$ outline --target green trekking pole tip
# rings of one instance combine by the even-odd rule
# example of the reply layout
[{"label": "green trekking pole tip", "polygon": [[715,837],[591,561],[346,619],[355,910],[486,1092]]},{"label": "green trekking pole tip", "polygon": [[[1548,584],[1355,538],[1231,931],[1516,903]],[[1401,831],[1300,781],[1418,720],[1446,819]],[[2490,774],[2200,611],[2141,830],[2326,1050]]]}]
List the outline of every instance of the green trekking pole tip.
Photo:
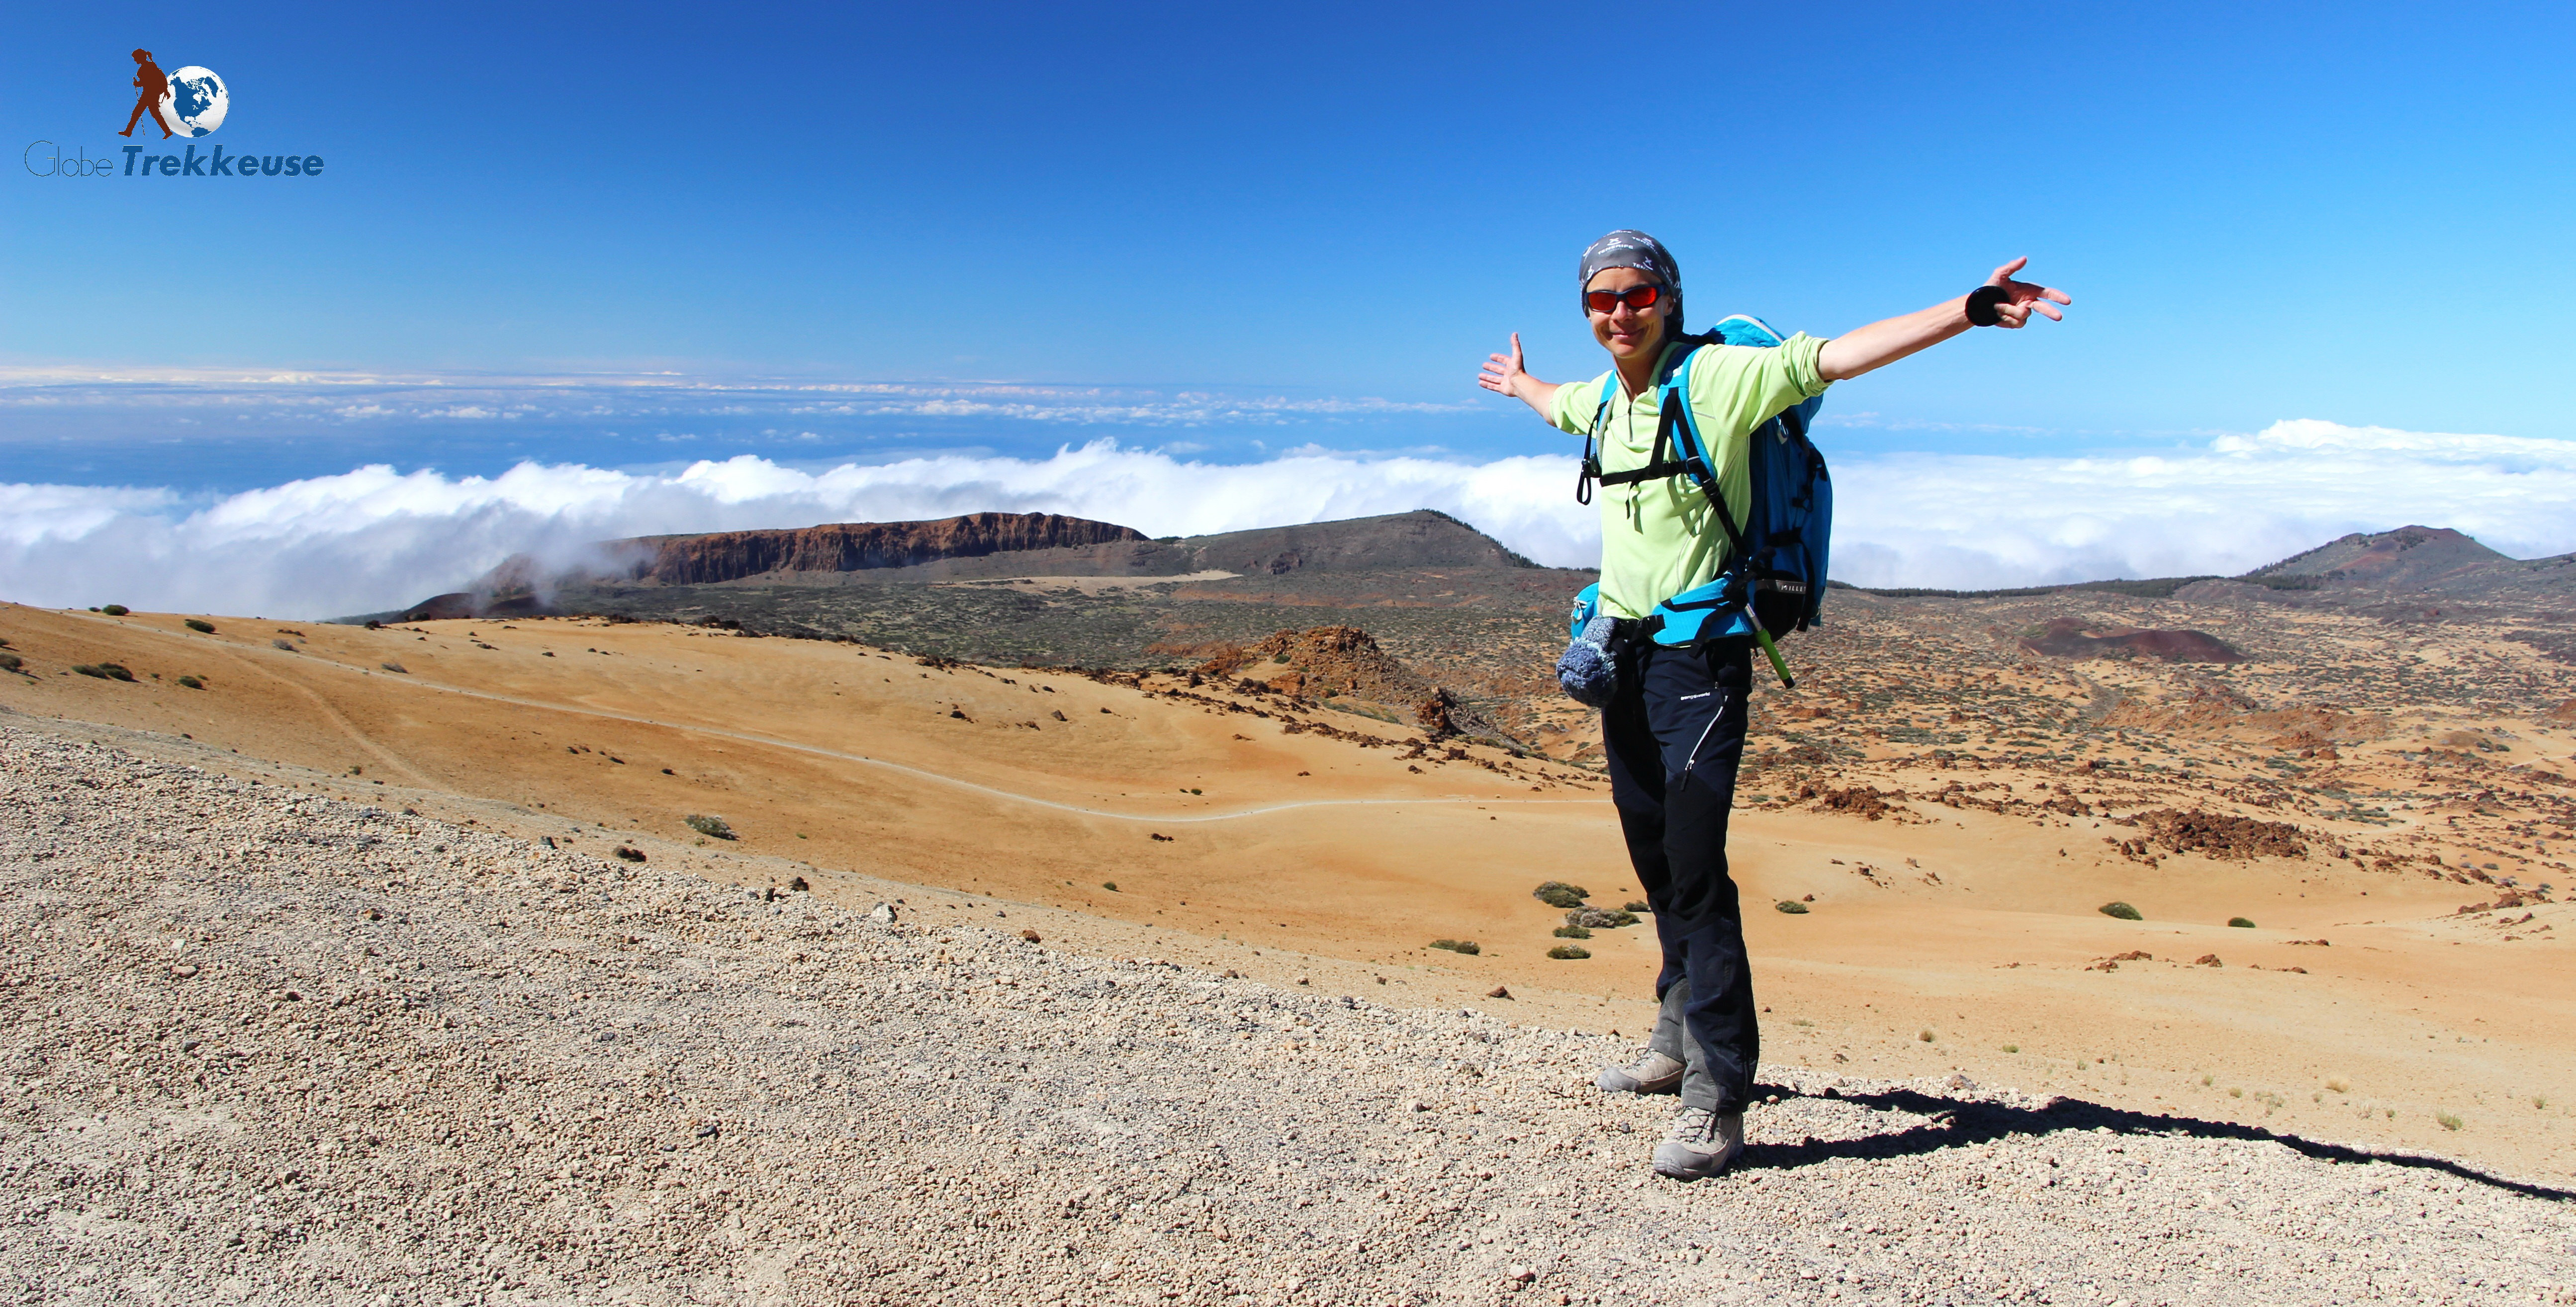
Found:
[{"label": "green trekking pole tip", "polygon": [[1794,690],[1795,682],[1775,642],[1757,622],[1754,627],[1754,636],[1784,687]]}]

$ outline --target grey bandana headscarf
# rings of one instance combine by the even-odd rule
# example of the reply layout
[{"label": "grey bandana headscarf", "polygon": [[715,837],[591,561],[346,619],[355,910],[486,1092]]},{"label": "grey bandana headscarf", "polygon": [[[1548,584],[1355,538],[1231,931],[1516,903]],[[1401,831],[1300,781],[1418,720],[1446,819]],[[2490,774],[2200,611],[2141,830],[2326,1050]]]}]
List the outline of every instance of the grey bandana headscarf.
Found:
[{"label": "grey bandana headscarf", "polygon": [[1593,277],[1606,268],[1632,268],[1655,276],[1672,294],[1672,306],[1666,317],[1667,339],[1682,335],[1682,289],[1677,263],[1668,250],[1651,235],[1632,229],[1618,229],[1598,239],[1584,252],[1579,269],[1579,288],[1587,288]]}]

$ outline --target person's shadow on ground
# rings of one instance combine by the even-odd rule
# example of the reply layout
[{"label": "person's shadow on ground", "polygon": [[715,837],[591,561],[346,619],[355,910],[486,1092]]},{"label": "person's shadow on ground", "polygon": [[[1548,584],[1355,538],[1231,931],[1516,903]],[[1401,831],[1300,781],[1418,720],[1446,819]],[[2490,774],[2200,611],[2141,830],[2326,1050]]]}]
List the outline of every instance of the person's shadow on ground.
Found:
[{"label": "person's shadow on ground", "polygon": [[[2026,1136],[2105,1129],[2123,1135],[2275,1142],[2316,1160],[2348,1164],[2375,1163],[2436,1171],[2523,1196],[2563,1202],[2576,1199],[2576,1191],[2503,1178],[2451,1159],[2320,1142],[2251,1125],[2131,1111],[2060,1097],[2033,1109],[1894,1088],[1877,1094],[1836,1090],[1820,1096],[1872,1109],[1901,1111],[1930,1119],[1900,1130],[1839,1140],[1809,1139],[1800,1144],[1748,1143],[1735,1169],[1796,1169],[1841,1158],[1884,1160]],[[1798,1097],[1798,1090],[1765,1084],[1758,1093]]]}]

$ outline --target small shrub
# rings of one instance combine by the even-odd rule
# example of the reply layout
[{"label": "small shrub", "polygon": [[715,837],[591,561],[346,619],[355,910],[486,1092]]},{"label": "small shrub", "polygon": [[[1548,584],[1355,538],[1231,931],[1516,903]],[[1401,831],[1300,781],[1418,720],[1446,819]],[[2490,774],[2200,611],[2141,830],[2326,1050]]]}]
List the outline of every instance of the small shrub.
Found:
[{"label": "small shrub", "polygon": [[118,617],[128,615],[130,611],[126,606],[119,604],[107,604],[100,611],[106,615]]},{"label": "small shrub", "polygon": [[1935,1035],[1933,1031],[1927,1028],[1922,1030],[1918,1033],[1918,1040],[1921,1042],[1930,1043],[1935,1041]]},{"label": "small shrub", "polygon": [[1566,925],[1555,928],[1553,932],[1554,937],[1572,939],[1587,939],[1593,936],[1589,929],[1579,925]]},{"label": "small shrub", "polygon": [[102,679],[116,680],[131,683],[135,679],[130,670],[120,664],[111,662],[99,664],[76,664],[71,670],[81,675]]},{"label": "small shrub", "polygon": [[2330,1078],[2325,1083],[2326,1090],[2340,1094],[2348,1092],[2348,1082],[2340,1078]]},{"label": "small shrub", "polygon": [[1480,953],[1480,947],[1476,941],[1468,940],[1439,939],[1432,942],[1428,947],[1472,956]]},{"label": "small shrub", "polygon": [[183,675],[177,678],[177,684],[195,690],[201,690],[205,688],[204,683],[199,677],[192,675]]},{"label": "small shrub", "polygon": [[282,637],[272,638],[272,646],[277,649],[290,652],[295,651],[296,647],[292,642]]},{"label": "small shrub", "polygon": [[1116,882],[1104,882],[1100,885],[1102,889],[1109,892],[1119,892]]},{"label": "small shrub", "polygon": [[2447,1131],[2459,1131],[2463,1125],[2462,1119],[2454,1114],[2447,1112],[2437,1112],[2436,1117],[2437,1122]]},{"label": "small shrub", "polygon": [[641,850],[625,845],[620,845],[614,851],[614,857],[630,862],[641,863],[648,860],[647,855]]},{"label": "small shrub", "polygon": [[1626,903],[1623,910],[1630,913],[1639,914],[1645,914],[1651,912],[1651,907],[1648,902],[1641,900],[1634,900]]},{"label": "small shrub", "polygon": [[2018,1045],[2013,1043],[2008,1043],[2001,1046],[2001,1050],[2009,1054],[2017,1054],[2020,1050]]},{"label": "small shrub", "polygon": [[2239,1087],[2231,1087],[2228,1093],[2231,1098],[2242,1098],[2245,1092]]},{"label": "small shrub", "polygon": [[1804,904],[1795,900],[1780,900],[1775,905],[1776,910],[1785,914],[1799,915],[1806,914],[1811,910]]},{"label": "small shrub", "polygon": [[1547,956],[1552,959],[1563,960],[1577,960],[1591,957],[1589,951],[1577,945],[1557,945],[1549,950]]},{"label": "small shrub", "polygon": [[1583,907],[1583,902],[1589,895],[1589,891],[1581,887],[1552,880],[1543,883],[1532,892],[1536,898],[1552,907],[1563,909],[1573,909]]},{"label": "small shrub", "polygon": [[684,819],[685,824],[700,834],[713,838],[737,841],[738,837],[726,821],[720,817],[692,813]]},{"label": "small shrub", "polygon": [[2255,928],[2257,923],[2247,918],[2239,916],[2230,918],[2226,924],[2232,928]]},{"label": "small shrub", "polygon": [[21,670],[23,666],[23,660],[17,655],[13,653],[0,653],[0,671],[16,672]]},{"label": "small shrub", "polygon": [[2129,921],[2139,921],[2143,919],[2138,910],[2125,902],[2114,901],[2101,906],[2098,911],[2107,916]]},{"label": "small shrub", "polygon": [[2201,1078],[2200,1083],[2205,1087],[2211,1087],[2214,1083],[2214,1075],[2208,1074],[2204,1074]]},{"label": "small shrub", "polygon": [[2545,1110],[2547,1106],[2547,1100],[2545,1096],[2535,1095],[2532,1099],[2533,1107],[2537,1110]]},{"label": "small shrub", "polygon": [[1564,918],[1567,925],[1587,928],[1614,929],[1637,924],[1638,918],[1634,913],[1625,911],[1616,912],[1588,907],[1569,911]]},{"label": "small shrub", "polygon": [[397,662],[386,661],[379,664],[382,669],[397,674],[407,674],[407,669]]}]

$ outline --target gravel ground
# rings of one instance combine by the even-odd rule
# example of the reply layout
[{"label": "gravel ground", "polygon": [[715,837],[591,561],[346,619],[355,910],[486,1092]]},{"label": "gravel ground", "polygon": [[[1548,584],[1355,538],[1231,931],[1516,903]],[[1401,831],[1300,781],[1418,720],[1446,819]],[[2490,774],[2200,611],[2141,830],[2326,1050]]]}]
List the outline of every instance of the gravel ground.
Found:
[{"label": "gravel ground", "polygon": [[740,889],[140,757],[0,722],[0,1289],[24,1302],[1875,1303],[2576,1302],[2576,1216],[2567,1193],[2458,1166],[1971,1086],[1860,1081],[1772,1066],[1737,1170],[1690,1187],[1650,1177],[1644,1164],[1673,1100],[1610,1099],[1588,1088],[1594,1066],[1631,1050],[1603,1036],[1520,1027],[1481,1012],[1409,1010],[1030,943],[1010,919],[925,925]]}]

